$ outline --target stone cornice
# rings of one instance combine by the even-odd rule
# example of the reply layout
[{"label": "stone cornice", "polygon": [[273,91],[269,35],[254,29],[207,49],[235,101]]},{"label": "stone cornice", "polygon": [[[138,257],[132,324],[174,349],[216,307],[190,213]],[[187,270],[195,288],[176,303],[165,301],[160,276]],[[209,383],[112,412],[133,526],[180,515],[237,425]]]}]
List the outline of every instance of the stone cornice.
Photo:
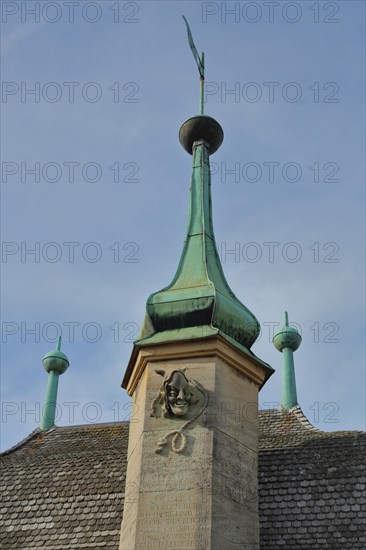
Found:
[{"label": "stone cornice", "polygon": [[135,343],[128,366],[121,386],[126,389],[129,395],[133,394],[145,369],[146,365],[150,362],[208,357],[219,357],[226,363],[261,388],[266,381],[273,372],[273,369],[254,356],[242,352],[235,346],[229,343],[222,335],[218,334],[204,339],[174,342],[168,342],[141,346]]}]

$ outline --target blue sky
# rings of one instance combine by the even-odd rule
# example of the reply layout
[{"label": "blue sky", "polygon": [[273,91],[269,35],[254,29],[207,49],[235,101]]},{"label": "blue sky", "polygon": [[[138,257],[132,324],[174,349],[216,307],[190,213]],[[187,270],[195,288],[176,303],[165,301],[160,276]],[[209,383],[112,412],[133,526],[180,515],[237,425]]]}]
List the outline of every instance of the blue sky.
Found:
[{"label": "blue sky", "polygon": [[125,420],[130,412],[128,395],[119,386],[132,349],[132,341],[143,318],[147,295],[170,282],[178,264],[186,227],[191,160],[176,138],[181,123],[198,112],[198,74],[188,45],[182,14],[189,19],[197,48],[206,52],[206,113],[216,118],[225,130],[225,140],[220,150],[211,158],[214,227],[225,273],[233,292],[258,316],[263,332],[252,350],[277,370],[260,394],[261,408],[278,405],[281,394],[281,357],[269,340],[275,323],[282,323],[285,308],[302,333],[303,342],[295,357],[299,402],[310,421],[322,430],[365,429],[364,303],[364,2],[274,2],[255,2],[75,2],[73,22],[66,2],[41,2],[39,16],[28,13],[36,2],[3,2],[2,25],[2,310],[2,450],[16,443],[36,427],[48,379],[41,362],[62,327],[64,352],[70,357],[70,369],[60,378],[58,425]]}]

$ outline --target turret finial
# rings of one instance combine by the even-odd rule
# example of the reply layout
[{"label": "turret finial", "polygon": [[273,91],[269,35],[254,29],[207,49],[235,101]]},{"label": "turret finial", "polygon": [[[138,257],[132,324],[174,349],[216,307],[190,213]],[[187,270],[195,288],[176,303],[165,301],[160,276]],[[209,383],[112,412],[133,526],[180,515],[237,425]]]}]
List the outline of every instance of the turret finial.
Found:
[{"label": "turret finial", "polygon": [[200,56],[194,43],[191,31],[187,19],[182,15],[185,22],[188,36],[188,40],[192,53],[197,65],[200,77],[200,108],[199,115],[192,117],[185,122],[180,129],[179,134],[179,139],[182,146],[189,154],[193,155],[193,147],[194,143],[203,141],[207,149],[209,156],[216,152],[223,142],[224,134],[222,129],[219,123],[211,117],[204,115],[204,81],[205,77],[204,52]]},{"label": "turret finial", "polygon": [[282,400],[281,404],[284,409],[290,409],[298,404],[297,397],[296,382],[294,365],[293,352],[297,350],[301,343],[302,338],[298,331],[293,327],[289,326],[288,315],[287,311],[285,311],[285,324],[275,335],[273,339],[273,343],[278,350],[283,353],[282,389]]},{"label": "turret finial", "polygon": [[59,375],[64,373],[67,369],[69,365],[69,361],[66,355],[60,351],[61,347],[61,336],[59,336],[57,340],[55,350],[46,354],[43,359],[43,367],[49,375],[45,399],[41,417],[40,428],[42,431],[46,431],[54,426],[55,420],[57,399],[58,383]]},{"label": "turret finial", "polygon": [[205,73],[204,56],[204,52],[201,53],[201,56],[199,55],[193,40],[193,37],[187,20],[183,14],[183,19],[185,22],[187,30],[188,40],[192,53],[197,65],[200,76],[200,115],[204,115],[204,82],[205,78],[204,71]]}]

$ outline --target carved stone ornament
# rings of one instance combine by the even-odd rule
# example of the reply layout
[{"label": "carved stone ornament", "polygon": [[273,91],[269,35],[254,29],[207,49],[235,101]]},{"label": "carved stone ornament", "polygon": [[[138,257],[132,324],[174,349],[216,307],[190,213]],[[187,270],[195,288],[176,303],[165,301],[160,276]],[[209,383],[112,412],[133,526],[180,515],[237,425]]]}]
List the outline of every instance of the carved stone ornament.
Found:
[{"label": "carved stone ornament", "polygon": [[199,410],[178,429],[172,430],[158,441],[158,445],[154,452],[161,453],[168,442],[168,437],[173,436],[172,443],[172,450],[177,453],[181,453],[185,450],[187,443],[187,439],[183,431],[201,415],[207,406],[208,400],[208,394],[201,384],[192,379],[188,379],[185,374],[185,369],[172,371],[170,375],[166,375],[165,371],[161,369],[156,369],[155,372],[165,378],[158,392],[151,405],[150,416],[156,417],[160,416],[157,410],[160,404],[161,415],[167,418],[174,418],[179,419],[187,416],[193,405],[197,404],[200,400],[197,394],[197,390],[203,397],[203,403]]}]

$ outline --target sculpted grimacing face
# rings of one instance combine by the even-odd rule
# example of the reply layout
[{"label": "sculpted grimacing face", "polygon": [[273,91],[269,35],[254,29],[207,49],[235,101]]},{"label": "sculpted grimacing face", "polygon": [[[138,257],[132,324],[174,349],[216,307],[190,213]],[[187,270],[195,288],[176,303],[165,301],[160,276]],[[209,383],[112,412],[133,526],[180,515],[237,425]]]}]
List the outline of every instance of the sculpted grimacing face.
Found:
[{"label": "sculpted grimacing face", "polygon": [[189,405],[192,399],[192,394],[189,388],[189,382],[183,373],[179,371],[173,371],[170,377],[166,382],[165,389],[165,394],[168,408],[173,415],[178,416],[184,416],[188,411]]}]

